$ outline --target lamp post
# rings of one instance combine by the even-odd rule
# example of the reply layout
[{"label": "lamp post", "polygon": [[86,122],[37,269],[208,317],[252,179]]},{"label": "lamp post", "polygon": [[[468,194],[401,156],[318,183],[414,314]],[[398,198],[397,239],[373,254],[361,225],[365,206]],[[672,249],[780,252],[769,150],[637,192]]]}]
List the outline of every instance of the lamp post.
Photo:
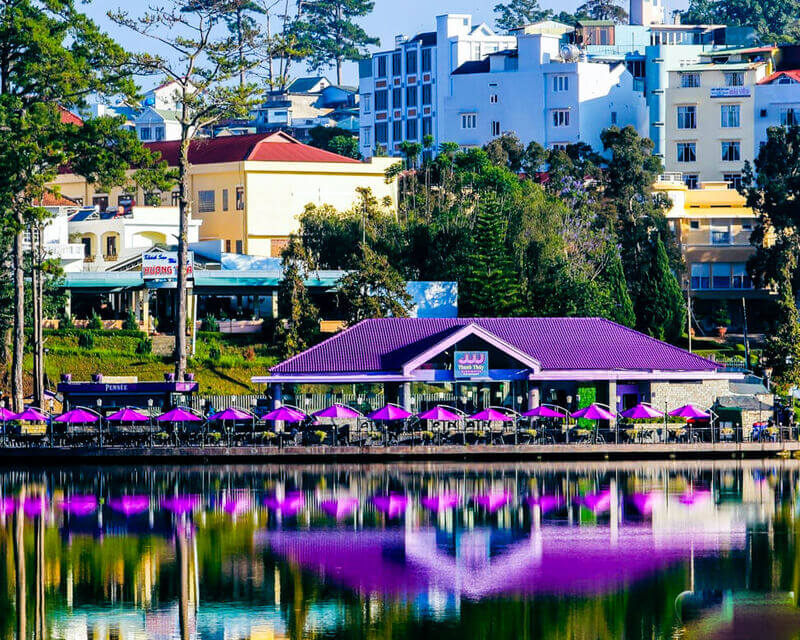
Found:
[{"label": "lamp post", "polygon": [[148,397],[148,416],[149,420],[148,424],[149,440],[149,445],[151,449],[153,446],[153,424],[152,417],[153,399]]},{"label": "lamp post", "polygon": [[52,417],[54,405],[54,402],[51,398],[49,401],[49,408],[50,440],[50,446],[53,447],[54,445],[54,437],[53,430],[54,430]]},{"label": "lamp post", "polygon": [[5,400],[0,400],[0,413],[3,417],[3,429],[2,438],[3,446],[5,447],[7,443],[7,429],[5,409],[6,404]]},{"label": "lamp post", "polygon": [[102,406],[103,402],[101,398],[98,398],[96,402],[99,418],[99,445],[101,449],[103,446],[103,427]]}]

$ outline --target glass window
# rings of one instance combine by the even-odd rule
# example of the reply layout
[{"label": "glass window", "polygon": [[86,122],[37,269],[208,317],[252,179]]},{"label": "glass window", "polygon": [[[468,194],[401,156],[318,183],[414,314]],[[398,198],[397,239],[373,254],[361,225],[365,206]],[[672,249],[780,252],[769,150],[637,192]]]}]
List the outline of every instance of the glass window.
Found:
[{"label": "glass window", "polygon": [[147,141],[151,140],[151,129],[148,127],[144,127],[140,129],[140,139],[143,141]]},{"label": "glass window", "polygon": [[554,75],[553,78],[553,92],[563,92],[569,90],[569,77],[564,75]]},{"label": "glass window", "polygon": [[686,142],[682,143],[677,143],[677,162],[692,162],[696,161],[696,143],[692,142]]},{"label": "glass window", "polygon": [[709,265],[705,263],[693,263],[691,266],[691,287],[693,290],[704,289],[710,289]]},{"label": "glass window", "polygon": [[422,86],[422,105],[431,105],[432,101],[432,85],[428,84]]},{"label": "glass window", "polygon": [[732,266],[732,288],[737,289],[752,289],[752,281],[747,269],[746,263],[734,263]]},{"label": "glass window", "polygon": [[403,124],[402,120],[397,120],[393,122],[393,142],[400,142],[403,138],[403,130],[402,126]]},{"label": "glass window", "polygon": [[215,211],[215,190],[203,190],[198,192],[198,213],[207,213]]},{"label": "glass window", "polygon": [[741,173],[723,173],[723,180],[728,183],[729,187],[737,190],[741,187],[742,179]]},{"label": "glass window", "polygon": [[497,104],[499,101],[499,96],[496,94],[491,94],[489,98],[490,103],[493,104]]},{"label": "glass window", "polygon": [[432,118],[427,117],[422,119],[422,135],[427,136],[432,135]]},{"label": "glass window", "polygon": [[410,86],[406,88],[406,108],[413,108],[417,106],[417,86]]},{"label": "glass window", "polygon": [[700,73],[681,73],[680,76],[681,83],[681,87],[686,88],[691,88],[700,87]]},{"label": "glass window", "polygon": [[392,56],[392,72],[393,76],[399,76],[401,73],[402,58],[400,53],[394,53]]},{"label": "glass window", "polygon": [[569,110],[553,110],[553,127],[562,127],[569,126]]},{"label": "glass window", "polygon": [[388,130],[387,123],[377,123],[375,126],[375,137],[376,143],[386,144],[388,139]]},{"label": "glass window", "polygon": [[477,114],[461,114],[461,129],[475,129],[477,126]]},{"label": "glass window", "polygon": [[686,186],[690,189],[697,189],[699,186],[699,176],[696,174],[684,174],[683,179]]},{"label": "glass window", "polygon": [[363,146],[367,147],[371,146],[371,127],[362,127],[361,130],[361,142]]},{"label": "glass window", "polygon": [[245,204],[245,194],[243,186],[236,186],[236,210],[244,210]]},{"label": "glass window", "polygon": [[412,118],[407,120],[406,125],[407,140],[416,140],[418,135],[418,126],[416,118]]},{"label": "glass window", "polygon": [[243,252],[243,241],[241,240],[236,240],[235,247],[236,245],[236,253],[238,254],[242,254]]},{"label": "glass window", "polygon": [[798,111],[794,108],[788,107],[790,108],[780,108],[780,122],[782,126],[791,126],[796,125],[800,122],[800,118],[798,118]]},{"label": "glass window", "polygon": [[387,74],[387,56],[381,56],[377,58],[377,77],[381,78],[385,78]]},{"label": "glass window", "polygon": [[231,240],[225,240],[225,249],[226,253],[231,253]]},{"label": "glass window", "polygon": [[491,124],[491,135],[495,137],[499,136],[500,134],[501,129],[500,122],[498,121],[492,121]]},{"label": "glass window", "polygon": [[222,192],[222,210],[224,211],[228,211],[229,207],[229,194],[228,189],[223,189]]},{"label": "glass window", "polygon": [[731,244],[731,237],[730,226],[727,224],[713,224],[712,222],[710,240],[712,245],[727,245]]},{"label": "glass window", "polygon": [[421,55],[422,60],[421,64],[422,72],[430,72],[432,68],[432,51],[429,47],[428,49],[423,49]]},{"label": "glass window", "polygon": [[402,88],[397,87],[392,90],[392,105],[394,109],[402,109],[403,104],[402,103]]},{"label": "glass window", "polygon": [[368,114],[371,112],[372,96],[371,94],[362,94],[361,101],[362,111],[364,114]]},{"label": "glass window", "polygon": [[721,161],[731,162],[740,161],[740,141],[723,141],[721,144]]},{"label": "glass window", "polygon": [[731,289],[731,263],[712,263],[712,289]]},{"label": "glass window", "polygon": [[726,128],[735,128],[740,126],[740,104],[723,104],[721,107],[721,127]]},{"label": "glass window", "polygon": [[700,228],[700,221],[698,220],[691,220],[690,223],[690,229],[695,230],[699,230]]},{"label": "glass window", "polygon": [[375,92],[375,107],[376,111],[386,111],[388,108],[388,90],[380,90]]},{"label": "glass window", "polygon": [[157,141],[161,141],[165,139],[164,127],[158,126],[154,129],[155,133],[154,138]]},{"label": "glass window", "polygon": [[92,206],[98,208],[99,211],[107,211],[109,203],[109,199],[108,195],[96,195],[92,197]]},{"label": "glass window", "polygon": [[744,72],[725,72],[725,82],[726,86],[744,86]]},{"label": "glass window", "polygon": [[105,257],[117,257],[117,237],[112,235],[106,236],[106,250]]},{"label": "glass window", "polygon": [[417,71],[417,50],[408,50],[406,53],[406,74],[415,74]]},{"label": "glass window", "polygon": [[677,106],[677,129],[695,129],[697,125],[696,114],[696,106],[694,105]]}]

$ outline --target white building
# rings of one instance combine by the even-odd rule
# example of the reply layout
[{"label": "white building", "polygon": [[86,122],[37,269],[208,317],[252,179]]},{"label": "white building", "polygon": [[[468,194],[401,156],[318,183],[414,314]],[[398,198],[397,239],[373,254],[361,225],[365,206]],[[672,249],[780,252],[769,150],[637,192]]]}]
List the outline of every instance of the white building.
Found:
[{"label": "white building", "polygon": [[181,91],[177,82],[173,81],[168,81],[144,93],[142,103],[142,107],[150,107],[162,110],[176,111],[180,108],[181,98]]},{"label": "white building", "polygon": [[[59,259],[61,268],[66,272],[74,272],[81,271],[83,267],[84,250],[81,244],[70,242],[68,224],[69,216],[73,214],[79,209],[79,205],[74,201],[66,197],[47,192],[40,204],[49,214],[42,227],[42,247],[47,257],[53,259]],[[36,231],[27,230],[24,234],[24,251],[30,251]]]},{"label": "white building", "polygon": [[[100,211],[95,207],[82,208],[69,218],[69,235],[82,244],[81,257],[86,271],[104,271],[123,259],[155,245],[173,245],[178,243],[179,223],[179,207],[145,207],[133,206],[121,213]],[[191,219],[189,224],[188,235],[188,242],[198,242],[200,220]]]},{"label": "white building", "polygon": [[146,107],[143,110],[134,121],[135,130],[139,139],[145,142],[179,140],[181,135],[181,126],[178,120],[176,111]]},{"label": "white building", "polygon": [[437,16],[437,28],[435,32],[426,32],[409,39],[402,35],[396,37],[394,49],[377,53],[360,64],[360,152],[366,158],[373,156],[378,144],[392,155],[399,154],[399,144],[404,141],[421,142],[424,136],[432,135],[434,148],[442,142],[440,117],[447,97],[450,93],[450,73],[468,61],[482,60],[491,53],[514,47],[516,42],[514,37],[497,34],[485,24],[473,25],[471,15],[450,14]]},{"label": "white building", "polygon": [[516,48],[491,54],[482,60],[467,62],[454,70],[450,78],[450,91],[440,112],[440,135],[443,140],[456,142],[462,147],[481,146],[505,132],[513,132],[525,143],[535,141],[549,148],[561,148],[580,140],[601,151],[600,132],[611,126],[633,126],[643,135],[647,135],[647,113],[644,95],[634,85],[634,78],[623,63],[591,62],[582,57],[576,47],[563,46],[558,31],[554,29],[539,29],[534,32],[518,31]]},{"label": "white building", "polygon": [[800,69],[790,69],[775,72],[760,80],[754,88],[755,96],[754,138],[755,142],[754,152],[756,156],[767,139],[767,129],[771,127],[796,125],[800,123]]}]

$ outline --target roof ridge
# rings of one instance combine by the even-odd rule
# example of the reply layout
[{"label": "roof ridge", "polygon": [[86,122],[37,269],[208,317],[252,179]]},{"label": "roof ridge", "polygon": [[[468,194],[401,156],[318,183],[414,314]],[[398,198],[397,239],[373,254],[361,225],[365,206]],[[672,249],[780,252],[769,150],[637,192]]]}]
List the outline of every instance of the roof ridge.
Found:
[{"label": "roof ridge", "polygon": [[304,356],[312,352],[317,350],[328,343],[343,336],[362,324],[371,320],[376,320],[373,318],[371,319],[364,319],[349,327],[344,330],[337,333],[309,348],[286,359],[269,368],[270,373],[278,367],[289,364],[301,356]]}]

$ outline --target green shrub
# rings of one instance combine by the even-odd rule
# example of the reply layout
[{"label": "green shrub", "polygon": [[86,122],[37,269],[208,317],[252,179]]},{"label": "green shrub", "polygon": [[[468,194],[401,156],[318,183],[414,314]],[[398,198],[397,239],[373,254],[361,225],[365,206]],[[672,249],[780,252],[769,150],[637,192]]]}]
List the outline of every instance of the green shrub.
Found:
[{"label": "green shrub", "polygon": [[94,349],[95,343],[94,334],[89,331],[83,331],[78,336],[78,348],[85,350],[90,350]]},{"label": "green shrub", "polygon": [[139,326],[134,311],[130,310],[127,315],[123,323],[122,329],[126,331],[139,331]]},{"label": "green shrub", "polygon": [[232,355],[222,355],[215,360],[217,367],[225,369],[230,369],[242,364],[242,358]]},{"label": "green shrub", "polygon": [[103,330],[103,325],[102,321],[100,317],[97,313],[93,311],[90,319],[87,328],[92,331]]},{"label": "green shrub", "polygon": [[152,340],[149,338],[143,338],[138,341],[136,345],[135,352],[138,355],[148,355],[152,353]]},{"label": "green shrub", "polygon": [[213,315],[208,315],[202,320],[201,327],[201,331],[206,332],[219,332],[219,325],[217,320]]},{"label": "green shrub", "polygon": [[210,343],[208,349],[208,356],[210,361],[214,363],[218,363],[221,358],[221,349],[219,344],[215,341]]}]

